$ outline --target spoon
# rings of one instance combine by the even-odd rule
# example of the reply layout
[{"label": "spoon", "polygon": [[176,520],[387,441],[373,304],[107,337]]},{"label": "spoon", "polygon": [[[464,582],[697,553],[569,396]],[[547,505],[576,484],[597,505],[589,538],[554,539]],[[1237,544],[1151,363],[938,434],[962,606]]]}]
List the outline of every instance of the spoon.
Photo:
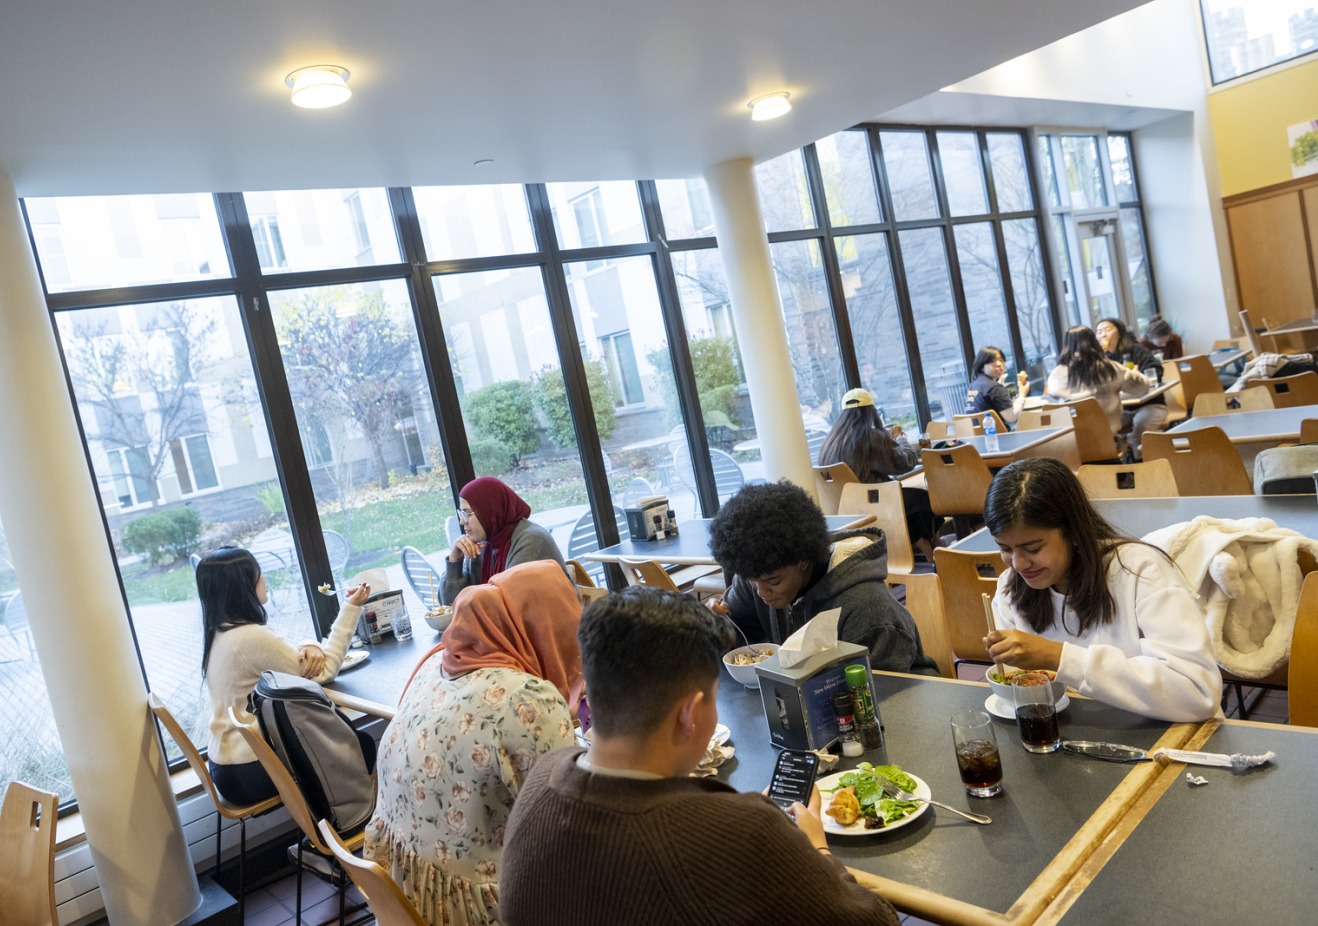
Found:
[{"label": "spoon", "polygon": [[988,825],[993,821],[986,815],[964,811],[952,806],[932,799],[918,797],[904,790],[895,782],[878,772],[871,772],[885,793],[898,800],[905,801],[919,801],[940,807],[981,825]]}]

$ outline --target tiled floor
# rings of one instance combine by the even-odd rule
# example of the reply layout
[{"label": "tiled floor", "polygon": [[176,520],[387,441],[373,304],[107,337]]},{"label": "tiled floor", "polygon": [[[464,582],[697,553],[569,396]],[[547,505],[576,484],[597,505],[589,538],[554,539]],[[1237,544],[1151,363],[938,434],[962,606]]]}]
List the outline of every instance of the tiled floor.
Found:
[{"label": "tiled floor", "polygon": [[[290,874],[282,879],[248,892],[245,915],[245,926],[293,926],[295,922],[296,894],[296,874]],[[303,913],[302,920],[304,924],[319,924],[328,921],[336,923],[339,908],[337,889],[314,875],[306,874],[303,878]],[[356,887],[350,887],[347,894],[348,909],[364,902]],[[353,922],[354,917],[350,914],[347,922]],[[366,922],[374,924],[373,919]]]}]

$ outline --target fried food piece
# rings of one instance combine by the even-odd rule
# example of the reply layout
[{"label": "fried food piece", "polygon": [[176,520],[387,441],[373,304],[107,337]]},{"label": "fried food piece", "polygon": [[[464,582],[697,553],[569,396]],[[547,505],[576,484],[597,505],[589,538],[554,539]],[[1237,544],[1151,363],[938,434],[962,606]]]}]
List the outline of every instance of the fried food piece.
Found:
[{"label": "fried food piece", "polygon": [[846,826],[854,824],[860,816],[860,806],[853,787],[847,787],[836,792],[826,813],[837,821],[839,825]]}]

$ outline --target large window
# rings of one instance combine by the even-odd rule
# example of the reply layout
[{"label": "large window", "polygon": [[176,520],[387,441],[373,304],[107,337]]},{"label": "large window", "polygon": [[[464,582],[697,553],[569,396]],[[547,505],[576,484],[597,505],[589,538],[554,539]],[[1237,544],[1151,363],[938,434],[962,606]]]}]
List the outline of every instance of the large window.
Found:
[{"label": "large window", "polygon": [[1318,51],[1318,11],[1310,0],[1200,0],[1212,80],[1215,84]]}]

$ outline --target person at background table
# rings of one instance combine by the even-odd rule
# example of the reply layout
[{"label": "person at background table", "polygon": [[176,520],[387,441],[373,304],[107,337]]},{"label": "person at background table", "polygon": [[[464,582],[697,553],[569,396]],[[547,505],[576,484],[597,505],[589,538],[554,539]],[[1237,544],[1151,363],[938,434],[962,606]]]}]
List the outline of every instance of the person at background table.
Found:
[{"label": "person at background table", "polygon": [[1150,389],[1150,381],[1137,370],[1129,369],[1106,356],[1094,332],[1085,326],[1074,326],[1065,331],[1058,365],[1050,372],[1045,389],[1046,396],[1063,401],[1073,401],[1089,397],[1095,397],[1106,416],[1114,437],[1114,457],[1116,453],[1115,439],[1122,426],[1122,396],[1137,397],[1145,395]]},{"label": "person at background table", "polygon": [[966,414],[976,414],[992,410],[1008,424],[1016,423],[1031,388],[1028,374],[1022,370],[1017,373],[1018,394],[1014,399],[1004,383],[1007,369],[1005,354],[999,347],[985,346],[979,350],[973,362],[971,373],[972,379],[967,392]]},{"label": "person at background table", "polygon": [[500,921],[500,862],[509,813],[537,756],[575,742],[570,705],[577,705],[582,691],[581,657],[576,635],[582,609],[565,572],[549,561],[522,564],[492,577],[490,583],[468,587],[457,597],[453,619],[438,645],[423,659],[405,689],[397,712],[382,736],[378,761],[378,800],[375,814],[365,829],[364,856],[384,866],[429,924],[494,924]]},{"label": "person at background table", "polygon": [[767,923],[897,924],[899,918],[885,899],[861,887],[828,850],[820,814],[819,790],[813,789],[808,805],[793,804],[788,815],[761,794],[740,793],[716,778],[689,777],[704,756],[718,720],[716,700],[722,654],[734,643],[728,626],[688,596],[650,588],[633,587],[590,603],[582,617],[579,635],[593,723],[589,747],[559,750],[537,761],[511,813],[504,850],[501,913],[506,926],[668,926],[673,923],[760,926]]},{"label": "person at background table", "polygon": [[937,674],[936,663],[924,654],[914,619],[893,597],[885,582],[887,574],[886,539],[881,529],[871,527],[830,533],[820,508],[801,488],[785,480],[773,484],[746,486],[724,504],[710,525],[710,551],[732,582],[725,595],[709,607],[732,620],[748,642],[782,642],[820,612],[840,608],[838,639],[868,648],[872,669]]},{"label": "person at background table", "polygon": [[1151,318],[1146,327],[1144,336],[1139,342],[1148,350],[1159,353],[1164,360],[1181,358],[1184,354],[1181,339],[1162,316],[1158,315]]},{"label": "person at background table", "polygon": [[1162,550],[1120,534],[1091,505],[1075,475],[1059,460],[1036,458],[1015,462],[996,474],[986,498],[985,521],[1008,567],[999,578],[993,609],[997,629],[984,638],[992,659],[1022,669],[1054,669],[1059,680],[1084,695],[1145,716],[1175,722],[1203,721],[1217,715],[1223,682],[1211,646],[1204,613],[1176,566]]},{"label": "person at background table", "polygon": [[210,709],[208,756],[209,771],[221,796],[236,804],[254,804],[277,794],[275,786],[227,716],[231,706],[241,723],[253,724],[257,721],[248,709],[248,699],[264,670],[285,672],[324,683],[335,677],[354,635],[363,604],[371,594],[366,583],[349,590],[326,640],[293,645],[267,626],[267,582],[254,555],[242,548],[224,547],[201,556],[195,574],[203,624],[202,670]]},{"label": "person at background table", "polygon": [[[1095,334],[1107,357],[1128,369],[1136,369],[1152,383],[1161,383],[1163,371],[1161,362],[1130,333],[1122,321],[1116,318],[1105,318],[1095,327]],[[1168,417],[1165,397],[1159,394],[1132,408],[1122,405],[1121,431],[1131,431],[1132,458],[1137,461],[1142,459],[1142,438],[1148,430],[1161,430]]]},{"label": "person at background table", "polygon": [[488,583],[491,577],[514,566],[531,561],[552,560],[564,569],[562,554],[549,532],[530,520],[531,508],[516,492],[496,478],[481,476],[466,484],[460,492],[459,515],[463,530],[448,553],[445,573],[440,590],[441,602],[452,606],[460,590],[472,585]]},{"label": "person at background table", "polygon": [[[849,391],[843,397],[842,410],[832,426],[819,452],[819,466],[846,463],[863,483],[885,482],[910,471],[920,464],[919,448],[911,446],[900,424],[894,424],[886,429],[875,408],[872,395],[866,390],[857,388]],[[908,532],[913,546],[932,564],[934,547],[937,543],[935,521],[926,489],[903,486],[902,493]]]}]

